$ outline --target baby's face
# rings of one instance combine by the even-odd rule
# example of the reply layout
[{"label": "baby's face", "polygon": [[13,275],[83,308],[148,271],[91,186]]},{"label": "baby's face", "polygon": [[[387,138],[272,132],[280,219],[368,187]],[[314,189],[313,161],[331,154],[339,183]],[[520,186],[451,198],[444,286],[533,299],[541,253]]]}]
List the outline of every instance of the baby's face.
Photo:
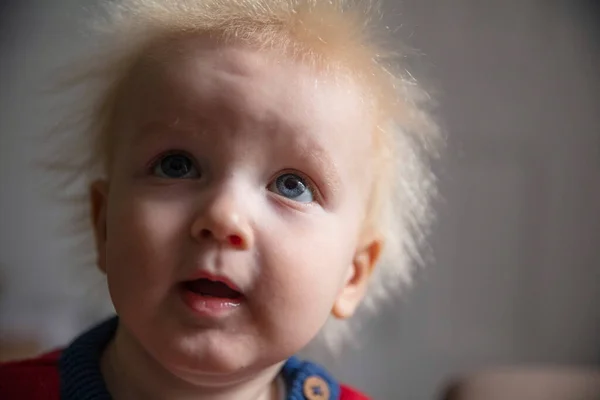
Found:
[{"label": "baby's face", "polygon": [[333,79],[292,61],[239,46],[216,47],[199,40],[189,40],[157,62],[148,62],[135,73],[128,95],[122,100],[117,126],[114,157],[109,181],[95,184],[92,191],[101,267],[107,276],[110,292],[124,330],[171,372],[194,380],[193,374],[233,376],[278,363],[298,351],[315,336],[331,313],[349,317],[360,300],[378,249],[378,243],[359,240],[371,182],[371,134],[374,125],[356,87],[349,80]]}]

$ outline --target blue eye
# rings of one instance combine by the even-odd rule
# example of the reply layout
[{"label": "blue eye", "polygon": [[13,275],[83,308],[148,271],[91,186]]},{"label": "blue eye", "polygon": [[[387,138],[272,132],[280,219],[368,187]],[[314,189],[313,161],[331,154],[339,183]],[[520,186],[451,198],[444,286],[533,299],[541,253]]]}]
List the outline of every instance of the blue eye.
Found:
[{"label": "blue eye", "polygon": [[164,178],[175,179],[189,179],[198,178],[200,175],[193,162],[188,156],[180,153],[176,153],[174,154],[169,154],[160,158],[155,164],[153,168],[153,173],[157,176]]},{"label": "blue eye", "polygon": [[301,203],[309,203],[314,201],[314,195],[312,190],[302,177],[292,173],[287,173],[279,176],[275,180],[269,187],[270,190],[282,196]]}]

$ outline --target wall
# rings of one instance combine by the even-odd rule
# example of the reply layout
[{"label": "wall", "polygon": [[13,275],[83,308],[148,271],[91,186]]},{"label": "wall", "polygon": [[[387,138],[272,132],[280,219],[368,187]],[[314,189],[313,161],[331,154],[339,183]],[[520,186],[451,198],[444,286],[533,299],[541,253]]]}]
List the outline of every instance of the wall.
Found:
[{"label": "wall", "polygon": [[[535,1],[409,0],[387,3],[385,20],[394,26],[402,24],[397,34],[425,53],[417,65],[434,87],[449,140],[448,152],[439,167],[443,199],[438,203],[439,219],[430,245],[435,260],[417,275],[415,287],[365,327],[363,349],[346,353],[331,365],[339,376],[372,393],[376,399],[433,399],[449,377],[484,366],[519,363],[600,364],[600,315],[594,305],[600,303],[600,256],[597,239],[600,228],[599,197],[600,54],[591,9],[583,8],[584,2]],[[28,164],[43,149],[35,139],[56,120],[55,101],[40,92],[60,62],[93,42],[93,38],[82,35],[76,19],[85,13],[80,0],[4,2],[0,27],[0,234],[0,328],[3,335],[46,332],[44,346],[60,344],[107,311],[92,271],[85,286],[77,285],[76,263],[65,251],[70,241],[55,233],[66,212],[43,197],[43,176]]]}]

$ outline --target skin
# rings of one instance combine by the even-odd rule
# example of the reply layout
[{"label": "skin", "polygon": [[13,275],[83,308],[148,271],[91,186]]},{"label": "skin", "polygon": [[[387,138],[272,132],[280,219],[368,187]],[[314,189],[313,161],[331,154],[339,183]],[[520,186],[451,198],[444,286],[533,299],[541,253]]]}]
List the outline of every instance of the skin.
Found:
[{"label": "skin", "polygon": [[[113,159],[108,180],[94,182],[90,193],[100,267],[107,277],[111,297],[121,321],[115,337],[103,355],[102,369],[109,389],[115,398],[269,399],[278,396],[272,385],[282,363],[312,340],[332,313],[337,319],[351,316],[363,297],[368,279],[379,255],[382,243],[375,237],[365,237],[362,227],[372,179],[371,146],[372,119],[362,101],[361,89],[349,79],[336,79],[273,53],[258,52],[241,45],[218,46],[196,37],[179,41],[177,51],[165,50],[137,66],[117,114]],[[196,316],[181,299],[180,284],[199,270],[222,275],[234,282],[245,296],[240,306],[223,317],[209,318]],[[160,161],[165,152],[183,154],[193,162],[192,175],[179,179],[164,176]],[[286,197],[274,183],[282,173],[298,174],[310,189],[301,200]],[[228,239],[233,235],[242,240],[235,245]]]}]

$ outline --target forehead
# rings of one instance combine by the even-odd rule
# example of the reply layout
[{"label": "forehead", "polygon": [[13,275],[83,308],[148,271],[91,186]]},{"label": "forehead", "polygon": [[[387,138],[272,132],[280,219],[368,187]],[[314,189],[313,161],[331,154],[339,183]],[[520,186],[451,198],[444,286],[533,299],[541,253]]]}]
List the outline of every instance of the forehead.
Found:
[{"label": "forehead", "polygon": [[218,127],[220,132],[260,135],[270,134],[270,140],[290,140],[305,148],[310,147],[325,151],[335,149],[338,153],[369,154],[374,123],[371,113],[365,105],[362,91],[349,76],[328,74],[292,60],[275,52],[259,51],[240,45],[218,45],[203,38],[190,38],[156,50],[135,68],[126,102],[127,114],[132,115],[136,124],[150,123],[157,118],[162,123],[176,124],[193,130],[202,127]]}]

